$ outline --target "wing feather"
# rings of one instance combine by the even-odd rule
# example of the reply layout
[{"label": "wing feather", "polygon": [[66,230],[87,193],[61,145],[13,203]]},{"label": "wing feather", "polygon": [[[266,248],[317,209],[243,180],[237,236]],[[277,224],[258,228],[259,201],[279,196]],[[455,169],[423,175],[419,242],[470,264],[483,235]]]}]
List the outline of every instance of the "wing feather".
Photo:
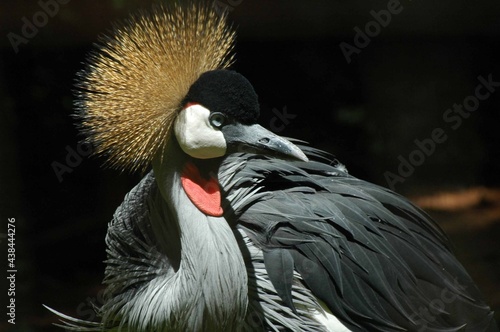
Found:
[{"label": "wing feather", "polygon": [[[479,291],[467,273],[451,252],[448,239],[439,227],[428,215],[401,196],[386,189],[350,176],[342,165],[326,153],[306,146],[300,146],[310,159],[309,162],[291,162],[250,154],[234,154],[227,157],[221,166],[220,181],[230,204],[238,206],[233,217],[255,245],[262,250],[273,254],[273,259],[266,259],[265,264],[270,279],[284,302],[289,303],[289,288],[282,283],[292,282],[281,273],[290,269],[290,256],[294,267],[313,294],[325,303],[334,316],[352,330],[369,330],[400,331],[425,329],[431,331],[476,331],[479,326],[486,331],[496,331],[491,310],[483,301]],[[254,195],[248,195],[253,189]]]}]

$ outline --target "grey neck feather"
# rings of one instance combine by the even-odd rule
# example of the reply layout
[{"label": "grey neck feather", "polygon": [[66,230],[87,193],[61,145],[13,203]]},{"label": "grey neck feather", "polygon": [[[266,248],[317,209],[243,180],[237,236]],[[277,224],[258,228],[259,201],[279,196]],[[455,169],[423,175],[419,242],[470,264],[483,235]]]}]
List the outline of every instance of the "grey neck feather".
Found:
[{"label": "grey neck feather", "polygon": [[232,230],[224,217],[213,217],[205,215],[192,203],[183,190],[180,180],[181,171],[188,157],[182,152],[175,139],[171,139],[163,155],[166,159],[153,161],[153,169],[161,193],[152,204],[155,211],[151,216],[151,224],[155,235],[162,250],[167,251],[173,250],[172,243],[179,243],[176,237],[180,236],[180,261],[177,269],[152,281],[137,299],[142,305],[131,310],[133,321],[145,330],[151,326],[161,326],[170,331],[211,331],[234,330],[245,316],[248,301],[247,292],[247,276],[243,258]]}]

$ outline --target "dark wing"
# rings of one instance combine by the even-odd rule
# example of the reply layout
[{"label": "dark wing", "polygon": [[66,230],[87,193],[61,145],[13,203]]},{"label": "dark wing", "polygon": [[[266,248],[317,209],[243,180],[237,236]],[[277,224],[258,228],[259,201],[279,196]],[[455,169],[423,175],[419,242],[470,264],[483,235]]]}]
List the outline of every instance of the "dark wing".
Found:
[{"label": "dark wing", "polygon": [[[169,278],[178,269],[180,262],[180,235],[175,223],[161,223],[162,227],[158,229],[154,229],[151,219],[168,220],[172,218],[163,207],[163,199],[159,191],[152,170],[125,197],[123,202],[115,212],[113,219],[109,224],[106,238],[107,252],[105,275],[103,282],[107,287],[104,294],[105,302],[100,309],[103,323],[109,323],[113,325],[125,315],[129,309],[126,304],[130,304],[137,294],[154,279],[160,277]],[[168,236],[169,241],[163,241],[166,247],[160,247],[157,238]]]},{"label": "dark wing", "polygon": [[[229,204],[234,211],[234,217],[256,245],[263,250],[266,267],[272,282],[285,303],[290,300],[288,279],[280,276],[291,274],[281,270],[295,268],[302,276],[305,283],[319,299],[325,302],[333,314],[347,326],[354,330],[373,330],[396,331],[414,330],[437,331],[496,331],[493,313],[483,301],[477,288],[467,273],[451,252],[445,235],[429,216],[402,197],[386,189],[350,176],[340,164],[331,161],[323,152],[307,147],[301,147],[313,161],[307,162],[291,162],[250,154],[234,154],[226,158],[221,167],[219,176]],[[285,266],[275,259],[284,256],[293,257],[293,263]]]},{"label": "dark wing", "polygon": [[[149,172],[125,197],[123,202],[117,209],[112,220],[109,224],[106,238],[107,254],[105,277],[103,283],[107,286],[104,293],[104,302],[101,307],[95,308],[102,322],[89,322],[68,316],[49,308],[53,312],[61,318],[62,324],[57,325],[73,331],[101,331],[111,329],[119,326],[127,331],[126,320],[121,319],[128,314],[132,301],[140,291],[154,279],[160,277],[168,278],[179,265],[180,257],[180,247],[178,229],[173,227],[171,223],[164,223],[163,229],[153,229],[150,218],[161,218],[168,219],[165,209],[159,208],[163,206],[162,199],[152,172]],[[156,237],[164,235],[168,233],[171,237],[165,248],[159,248]]]}]

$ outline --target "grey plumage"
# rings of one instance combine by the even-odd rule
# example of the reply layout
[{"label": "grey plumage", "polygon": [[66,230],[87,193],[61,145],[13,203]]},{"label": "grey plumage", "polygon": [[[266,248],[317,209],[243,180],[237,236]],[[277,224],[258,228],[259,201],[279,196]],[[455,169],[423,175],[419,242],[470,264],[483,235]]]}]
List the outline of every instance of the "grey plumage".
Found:
[{"label": "grey plumage", "polygon": [[[325,303],[342,323],[353,330],[373,330],[396,331],[412,330],[439,331],[497,331],[493,313],[481,299],[479,291],[467,273],[451,252],[446,236],[426,214],[402,197],[386,189],[355,178],[343,171],[343,167],[329,165],[327,161],[291,162],[254,155],[228,156],[222,166],[240,164],[230,183],[222,182],[229,194],[238,197],[238,191],[260,188],[254,195],[256,199],[250,202],[246,195],[242,195],[246,201],[243,205],[236,202],[239,224],[257,246],[266,251],[288,252],[293,259],[293,267],[299,272],[308,288]],[[324,155],[321,151],[302,146],[308,157]],[[268,271],[280,264],[275,261],[265,263]],[[275,285],[283,283],[278,280],[272,280]]]},{"label": "grey plumage", "polygon": [[[150,171],[135,188],[128,193],[109,224],[106,240],[108,256],[104,282],[106,288],[104,305],[97,309],[101,319],[101,324],[90,323],[64,316],[67,322],[61,326],[68,329],[92,331],[110,330],[139,331],[252,331],[261,330],[276,331],[291,330],[318,331],[323,328],[312,317],[313,309],[322,310],[312,293],[300,282],[301,278],[297,272],[293,272],[292,298],[297,308],[296,312],[284,305],[269,279],[264,264],[262,251],[253,244],[242,230],[230,226],[231,220],[197,215],[192,220],[197,224],[192,233],[184,227],[180,228],[170,202],[164,203],[154,175]],[[195,207],[187,202],[179,202],[185,194],[181,191],[168,193],[179,212],[186,213],[184,208]],[[180,173],[174,169],[182,155],[173,153],[174,161],[165,171],[176,182]],[[183,265],[191,265],[190,273],[185,274],[192,279],[197,279],[196,283],[181,278]],[[224,304],[231,307],[231,315],[219,311]],[[172,183],[168,188],[181,188]],[[202,298],[211,298],[213,302],[203,301]],[[238,242],[239,248],[231,247]],[[235,297],[241,297],[240,301],[235,301]],[[257,198],[261,195],[249,195]],[[191,212],[202,214],[197,210]],[[202,229],[204,224],[209,228]],[[235,257],[231,261],[228,256]]]},{"label": "grey plumage", "polygon": [[[138,331],[146,331],[154,329],[181,331],[220,330],[232,330],[239,326],[246,312],[247,302],[247,278],[241,252],[231,229],[225,219],[206,216],[191,203],[180,186],[180,170],[176,168],[182,164],[183,154],[173,141],[170,151],[171,162],[167,161],[163,164],[167,183],[164,196],[155,184],[147,179],[144,184],[149,192],[133,196],[121,207],[113,222],[108,233],[107,242],[109,247],[116,246],[107,253],[110,257],[116,256],[112,266],[106,270],[106,280],[113,286],[117,278],[130,279],[130,271],[142,272],[143,265],[148,259],[159,264],[146,268],[150,275],[147,282],[138,282],[124,299],[118,301],[114,294],[110,294],[116,316],[122,317],[120,324]],[[115,241],[114,237],[126,237],[126,241],[130,241],[130,234],[121,234],[126,224],[131,223],[126,229],[138,228],[140,234],[144,234],[144,241],[147,255],[154,255],[142,259],[130,261],[128,257],[136,255],[134,249],[143,243],[136,243],[129,247],[122,247],[123,241]],[[138,219],[129,219],[130,211],[137,207],[136,198],[144,199]],[[141,185],[135,190],[146,190]],[[118,297],[124,296],[118,292]]]},{"label": "grey plumage", "polygon": [[[172,311],[170,316],[156,312],[155,319],[161,317],[164,321],[148,320],[148,309],[141,309],[158,290],[155,280],[172,280],[182,264],[181,253],[159,247],[158,236],[164,236],[162,243],[176,240],[179,232],[171,212],[161,199],[154,176],[151,172],[129,193],[115,214],[107,235],[108,256],[105,282],[108,286],[105,305],[100,309],[105,327],[122,326],[136,331],[191,330],[280,331],[284,330],[319,331],[324,329],[313,316],[313,310],[322,311],[317,298],[324,302],[335,316],[352,331],[399,331],[423,329],[427,331],[496,331],[493,313],[482,301],[478,290],[468,275],[449,250],[446,237],[427,215],[399,195],[348,175],[342,165],[324,158],[318,161],[294,162],[237,152],[224,158],[219,169],[219,180],[226,194],[226,204],[225,229],[235,232],[219,234],[224,243],[237,241],[248,276],[248,286],[243,292],[248,295],[248,308],[240,307],[238,319],[214,326],[213,314],[200,309],[193,298],[185,303],[191,310]],[[446,306],[433,315],[429,303],[444,293],[449,301],[440,301]],[[164,221],[164,230],[153,229],[152,221],[159,217]],[[197,252],[210,266],[216,258],[212,254]],[[234,297],[235,289],[224,285],[218,292]],[[322,155],[320,151],[301,146],[310,157]],[[174,296],[164,287],[161,297]],[[292,264],[279,262],[284,254]],[[224,256],[235,248],[224,247]],[[278,278],[280,272],[293,278]],[[214,286],[214,279],[209,279],[210,287]]]}]

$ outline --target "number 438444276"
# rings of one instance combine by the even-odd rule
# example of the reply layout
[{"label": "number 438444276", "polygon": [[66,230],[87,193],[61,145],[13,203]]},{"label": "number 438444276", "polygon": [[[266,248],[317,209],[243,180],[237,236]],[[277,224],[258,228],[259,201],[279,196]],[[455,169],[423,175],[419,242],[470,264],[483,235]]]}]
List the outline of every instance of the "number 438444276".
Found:
[{"label": "number 438444276", "polygon": [[15,267],[15,218],[8,218],[8,228],[7,232],[8,250],[7,248],[8,256],[8,264],[10,269],[14,269]]}]

